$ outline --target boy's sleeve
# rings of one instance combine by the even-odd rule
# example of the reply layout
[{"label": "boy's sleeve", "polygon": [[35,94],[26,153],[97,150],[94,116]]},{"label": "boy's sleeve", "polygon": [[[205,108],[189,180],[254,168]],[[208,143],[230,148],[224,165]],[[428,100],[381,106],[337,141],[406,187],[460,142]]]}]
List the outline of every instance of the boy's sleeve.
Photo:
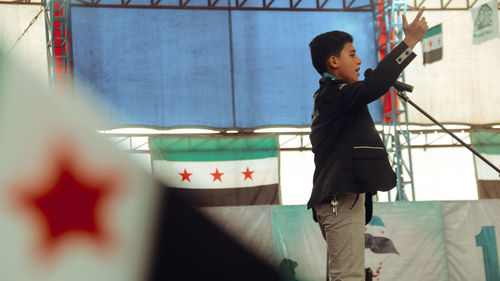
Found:
[{"label": "boy's sleeve", "polygon": [[403,42],[401,42],[383,59],[365,80],[350,84],[339,84],[338,87],[339,92],[336,96],[335,104],[341,107],[341,111],[346,111],[355,106],[361,105],[365,105],[379,98],[389,90],[404,69],[417,55]]}]

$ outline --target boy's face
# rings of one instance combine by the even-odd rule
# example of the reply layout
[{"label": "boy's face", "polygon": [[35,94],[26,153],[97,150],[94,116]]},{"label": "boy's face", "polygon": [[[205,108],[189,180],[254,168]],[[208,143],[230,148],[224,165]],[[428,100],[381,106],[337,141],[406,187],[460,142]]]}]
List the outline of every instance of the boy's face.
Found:
[{"label": "boy's face", "polygon": [[330,57],[331,63],[332,68],[333,66],[333,74],[339,79],[347,81],[349,83],[353,83],[358,81],[361,61],[359,57],[357,57],[355,48],[352,43],[349,42],[344,45],[339,57],[334,56]]}]

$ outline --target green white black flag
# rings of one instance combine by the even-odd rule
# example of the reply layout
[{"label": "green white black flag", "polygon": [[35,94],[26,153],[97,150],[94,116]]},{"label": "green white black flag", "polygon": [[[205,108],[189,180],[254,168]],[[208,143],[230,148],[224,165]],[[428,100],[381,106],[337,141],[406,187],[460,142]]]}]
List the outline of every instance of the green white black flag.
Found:
[{"label": "green white black flag", "polygon": [[276,135],[261,135],[256,137],[230,137],[208,136],[186,137],[157,137],[151,138],[151,149],[153,153],[153,170],[155,175],[169,186],[188,197],[196,206],[218,206],[274,204],[279,204],[278,171],[278,140]]},{"label": "green white black flag", "polygon": [[442,59],[443,53],[442,25],[443,24],[439,24],[429,29],[425,35],[422,41],[423,57],[423,63],[426,64],[434,62]]},{"label": "green white black flag", "polygon": [[[494,198],[500,198],[500,178],[497,172],[491,167],[475,156],[475,163],[478,188],[478,195],[479,199]],[[494,131],[473,131],[471,135],[474,148],[493,164],[498,167],[500,167],[500,134]]]},{"label": "green white black flag", "polygon": [[473,22],[473,44],[480,44],[484,42],[495,38],[499,36],[498,17],[498,0],[493,0],[483,4],[478,7],[471,9]]}]

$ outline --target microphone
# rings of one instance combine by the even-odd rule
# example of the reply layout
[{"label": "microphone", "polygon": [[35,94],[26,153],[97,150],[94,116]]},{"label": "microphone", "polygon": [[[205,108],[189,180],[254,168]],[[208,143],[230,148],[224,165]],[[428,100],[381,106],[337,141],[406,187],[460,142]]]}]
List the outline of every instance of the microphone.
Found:
[{"label": "microphone", "polygon": [[[400,81],[398,81],[396,80],[393,85],[398,91],[401,91],[412,92],[414,88],[413,86]],[[373,69],[369,68],[364,72],[364,74],[365,78],[369,76],[373,71]]]}]

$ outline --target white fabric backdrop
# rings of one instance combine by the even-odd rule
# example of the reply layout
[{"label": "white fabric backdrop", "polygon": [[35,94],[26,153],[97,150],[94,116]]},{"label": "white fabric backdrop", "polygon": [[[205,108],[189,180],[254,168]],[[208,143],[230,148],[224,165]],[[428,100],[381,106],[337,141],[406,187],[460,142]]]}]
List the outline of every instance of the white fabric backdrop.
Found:
[{"label": "white fabric backdrop", "polygon": [[[443,42],[443,60],[423,66],[422,47],[418,43],[414,50],[418,57],[405,69],[406,82],[415,86],[414,92],[409,95],[412,100],[434,117],[441,122],[475,124],[487,124],[500,123],[500,112],[497,108],[500,104],[500,94],[498,84],[498,77],[500,77],[500,38],[493,39],[480,45],[472,45],[472,38],[473,23],[470,11],[428,11],[424,13],[430,28],[442,22]],[[409,106],[409,122],[420,124],[431,124],[433,123],[420,113]],[[413,20],[417,12],[408,12],[407,16],[409,20]]]}]

